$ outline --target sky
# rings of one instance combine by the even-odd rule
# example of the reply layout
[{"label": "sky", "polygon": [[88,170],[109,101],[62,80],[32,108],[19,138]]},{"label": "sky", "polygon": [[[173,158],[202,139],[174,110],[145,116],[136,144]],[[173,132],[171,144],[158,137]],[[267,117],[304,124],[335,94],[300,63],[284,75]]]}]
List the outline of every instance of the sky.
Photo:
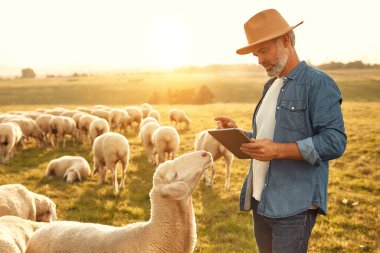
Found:
[{"label": "sky", "polygon": [[374,0],[349,1],[345,0],[322,0],[316,1],[294,0],[283,1],[275,0],[116,0],[0,0],[0,75],[20,74],[20,68],[31,67],[36,73],[53,74],[69,72],[92,72],[113,70],[134,69],[143,67],[156,68],[169,68],[193,65],[257,63],[257,59],[251,55],[240,56],[235,53],[236,49],[247,45],[243,25],[252,16],[259,11],[270,8],[276,8],[292,26],[303,20],[305,22],[294,30],[296,35],[296,47],[299,57],[314,64],[336,61],[346,62],[360,60],[366,63],[380,63],[380,35],[378,27],[380,23],[380,1]]}]

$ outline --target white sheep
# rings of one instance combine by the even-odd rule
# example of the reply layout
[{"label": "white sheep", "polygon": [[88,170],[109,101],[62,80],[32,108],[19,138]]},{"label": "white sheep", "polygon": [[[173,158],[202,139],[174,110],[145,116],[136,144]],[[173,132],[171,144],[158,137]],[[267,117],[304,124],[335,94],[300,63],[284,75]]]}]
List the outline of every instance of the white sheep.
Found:
[{"label": "white sheep", "polygon": [[165,162],[158,167],[153,177],[153,186],[150,192],[151,210],[151,216],[149,221],[130,224],[122,227],[118,227],[99,224],[64,221],[60,221],[48,224],[35,232],[29,242],[26,253],[50,253],[54,252],[65,253],[73,252],[90,253],[111,253],[122,252],[126,253],[145,252],[159,252],[188,253],[193,252],[197,239],[195,218],[191,196],[204,172],[212,163],[212,157],[210,153],[203,151],[197,151],[179,157],[174,160]]},{"label": "white sheep", "polygon": [[38,143],[39,148],[43,145],[44,141],[44,136],[45,136],[43,132],[38,126],[35,120],[25,117],[17,117],[15,118],[11,118],[7,120],[3,121],[4,122],[13,122],[17,123],[20,127],[24,136],[25,136],[27,141],[29,138],[30,137],[35,138]]},{"label": "white sheep", "polygon": [[155,147],[158,157],[156,162],[156,166],[157,165],[163,162],[167,159],[174,159],[179,149],[180,142],[180,138],[177,131],[175,127],[169,126],[161,126],[154,131],[152,135],[152,141]]},{"label": "white sheep", "polygon": [[190,127],[190,119],[186,114],[185,112],[179,109],[174,108],[169,111],[169,118],[172,125],[175,125],[176,128],[180,127],[181,122],[182,123],[185,123],[187,129],[188,128]]},{"label": "white sheep", "polygon": [[92,121],[99,118],[99,117],[91,115],[92,114],[85,114],[81,116],[80,116],[78,124],[78,128],[81,136],[82,138],[82,143],[86,143],[87,137],[89,132],[89,128]]},{"label": "white sheep", "polygon": [[139,129],[141,130],[142,127],[146,124],[152,122],[158,123],[159,125],[159,123],[156,118],[148,116],[149,117],[147,117],[141,120],[143,121],[140,122]]},{"label": "white sheep", "polygon": [[45,174],[47,176],[54,176],[63,177],[67,183],[72,183],[75,181],[81,181],[87,178],[91,173],[91,169],[89,164],[86,159],[80,156],[63,156],[56,159],[51,160],[48,164]]},{"label": "white sheep", "polygon": [[160,111],[155,110],[151,110],[148,114],[148,116],[155,118],[158,122],[160,122],[161,116],[159,112]]},{"label": "white sheep", "polygon": [[[225,189],[229,191],[230,175],[230,169],[232,164],[233,158],[233,154],[228,150],[213,137],[209,134],[207,130],[204,130],[197,134],[194,144],[194,150],[205,150],[211,153],[214,161],[218,160],[219,158],[224,157],[225,161],[226,174]],[[214,180],[215,169],[213,165],[210,169],[212,171],[205,174],[205,180],[207,185],[212,185]]]},{"label": "white sheep", "polygon": [[20,184],[9,184],[5,185],[0,185],[0,216],[11,215],[16,216],[34,221],[41,221],[48,222],[55,221],[57,217],[56,214],[56,206],[54,202],[49,198],[43,195],[35,193],[29,190],[24,186]]},{"label": "white sheep", "polygon": [[37,125],[42,132],[44,136],[43,138],[44,140],[44,144],[45,142],[46,144],[49,139],[50,126],[49,123],[52,118],[56,116],[48,114],[47,114],[42,114],[35,119]]},{"label": "white sheep", "polygon": [[[63,147],[66,147],[66,137],[65,139],[66,134],[72,135],[71,136],[71,137],[73,144],[78,134],[78,130],[77,130],[75,122],[71,117],[61,116],[54,116],[49,122],[49,136],[51,139],[51,143],[53,147],[59,147],[59,143],[63,142]],[[54,136],[54,140],[53,142],[53,138]]]},{"label": "white sheep", "polygon": [[10,160],[12,160],[14,155],[16,151],[16,145],[19,144],[23,145],[23,136],[22,131],[18,124],[14,122],[7,122],[5,123],[0,123],[0,152],[1,162],[6,164],[10,162]]},{"label": "white sheep", "polygon": [[110,132],[101,135],[95,138],[92,149],[94,157],[94,167],[93,174],[98,171],[100,176],[99,184],[102,184],[106,178],[107,170],[110,170],[112,173],[112,177],[113,191],[115,195],[118,193],[117,168],[116,166],[119,161],[122,163],[121,176],[120,189],[124,188],[125,181],[124,176],[126,172],[128,166],[130,155],[130,149],[128,140],[122,135],[114,132]]},{"label": "white sheep", "polygon": [[109,118],[108,120],[110,127],[112,131],[119,130],[123,130],[127,131],[128,126],[132,125],[131,124],[131,118],[128,113],[128,112],[122,109],[121,109],[115,108],[117,109],[112,109],[109,114]]},{"label": "white sheep", "polygon": [[96,117],[102,118],[108,121],[109,120],[109,116],[110,112],[108,110],[102,109],[95,109],[96,110],[92,110],[90,113],[91,115],[98,116]]},{"label": "white sheep", "polygon": [[148,103],[143,103],[140,107],[141,110],[143,114],[143,118],[145,118],[149,115],[147,114],[154,108]]},{"label": "white sheep", "polygon": [[143,113],[141,109],[136,107],[137,106],[131,106],[124,109],[128,112],[128,113],[131,119],[131,126],[133,126],[134,121],[138,127],[143,117]]},{"label": "white sheep", "polygon": [[142,125],[144,126],[140,129],[139,136],[144,148],[147,153],[147,158],[148,162],[153,163],[155,163],[155,157],[156,151],[155,146],[152,141],[152,137],[153,133],[156,129],[160,127],[160,125],[156,122],[149,122],[149,123]]},{"label": "white sheep", "polygon": [[110,127],[108,121],[102,118],[97,118],[92,121],[89,127],[89,129],[88,136],[91,141],[92,144],[93,142],[96,137],[108,132],[110,132]]},{"label": "white sheep", "polygon": [[27,244],[30,238],[35,231],[45,225],[47,224],[43,222],[38,222],[32,221],[15,216],[4,216],[0,218],[0,252],[5,253],[24,253],[26,250]]}]

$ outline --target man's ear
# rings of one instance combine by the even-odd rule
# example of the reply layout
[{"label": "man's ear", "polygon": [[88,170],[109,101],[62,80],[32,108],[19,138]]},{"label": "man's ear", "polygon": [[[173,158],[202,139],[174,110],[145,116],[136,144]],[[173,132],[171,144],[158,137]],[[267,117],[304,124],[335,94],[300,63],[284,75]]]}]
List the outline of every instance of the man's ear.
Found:
[{"label": "man's ear", "polygon": [[163,186],[162,191],[161,191],[164,196],[172,198],[178,200],[185,198],[189,191],[189,189],[187,185],[182,181],[179,181]]}]

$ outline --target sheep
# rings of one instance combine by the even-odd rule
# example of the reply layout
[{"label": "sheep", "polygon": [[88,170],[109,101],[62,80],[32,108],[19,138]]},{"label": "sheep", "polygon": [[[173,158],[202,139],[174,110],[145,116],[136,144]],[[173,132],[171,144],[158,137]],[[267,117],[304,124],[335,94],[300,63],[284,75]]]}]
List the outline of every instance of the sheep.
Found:
[{"label": "sheep", "polygon": [[[63,141],[63,147],[66,147],[66,137],[65,139],[66,134],[72,135],[71,136],[73,144],[77,136],[78,132],[77,128],[76,127],[75,122],[72,118],[64,116],[55,116],[49,121],[49,125],[50,129],[49,132],[49,136],[51,139],[51,143],[53,147],[59,147],[59,143]],[[53,142],[53,138],[54,136],[54,140]]]},{"label": "sheep", "polygon": [[143,118],[145,118],[149,115],[147,114],[154,108],[148,103],[143,103],[140,107],[141,110],[143,114]]},{"label": "sheep", "polygon": [[59,115],[62,116],[72,117],[77,113],[81,111],[76,110],[68,110],[63,112]]},{"label": "sheep", "polygon": [[44,141],[44,136],[45,136],[43,132],[38,126],[35,120],[25,117],[18,117],[16,118],[11,118],[4,121],[5,122],[13,122],[17,123],[20,127],[24,136],[25,136],[27,141],[29,137],[32,137],[37,140],[39,148],[43,145]]},{"label": "sheep", "polygon": [[81,107],[77,107],[79,108],[76,108],[76,110],[89,114],[90,114],[90,113],[93,109]]},{"label": "sheep", "polygon": [[177,131],[175,127],[169,126],[161,126],[154,131],[152,135],[152,142],[154,145],[158,155],[158,157],[156,161],[156,165],[160,164],[166,160],[166,153],[168,159],[174,159],[179,149],[180,142],[180,138]]},{"label": "sheep", "polygon": [[96,116],[100,118],[102,118],[108,121],[110,112],[104,109],[97,109],[93,110],[89,113],[92,115]]},{"label": "sheep", "polygon": [[90,125],[92,121],[99,118],[99,117],[91,115],[92,114],[84,114],[79,118],[78,127],[80,133],[82,137],[82,143],[86,143],[86,137],[88,136],[89,130]]},{"label": "sheep", "polygon": [[33,233],[47,223],[41,222],[37,222],[28,220],[15,216],[4,216],[0,218],[0,252],[7,253],[24,253],[26,249],[29,240]]},{"label": "sheep", "polygon": [[117,169],[116,165],[120,161],[122,165],[121,176],[120,189],[124,188],[125,181],[124,178],[128,165],[130,156],[130,149],[128,140],[122,135],[118,133],[110,132],[109,133],[105,133],[95,138],[92,149],[94,156],[94,169],[92,174],[98,171],[100,176],[99,183],[100,185],[106,180],[107,169],[112,172],[113,194],[118,194]]},{"label": "sheep", "polygon": [[[211,153],[214,161],[218,160],[219,158],[224,157],[225,161],[226,174],[225,189],[229,191],[230,175],[230,170],[232,163],[234,157],[232,153],[228,150],[213,137],[209,134],[207,130],[205,130],[198,133],[195,139],[194,146],[194,150],[205,150]],[[206,185],[212,185],[214,179],[215,169],[213,165],[210,169],[211,171],[211,176],[209,175],[210,171],[207,173],[205,173],[205,177]]]},{"label": "sheep", "polygon": [[13,122],[8,122],[6,123],[0,123],[0,150],[1,162],[7,164],[12,160],[16,150],[16,145],[20,143],[22,146],[23,144],[23,136],[22,131],[18,124]]},{"label": "sheep", "polygon": [[49,137],[50,127],[49,123],[50,121],[54,116],[55,115],[46,114],[42,114],[35,119],[35,120],[38,127],[42,132],[44,136],[43,139],[45,144],[48,141]]},{"label": "sheep", "polygon": [[145,150],[146,150],[147,154],[147,161],[151,163],[155,163],[155,156],[156,150],[154,145],[152,141],[152,135],[155,130],[161,126],[156,122],[150,122],[146,124],[140,129],[139,136]]},{"label": "sheep", "polygon": [[157,119],[153,117],[147,116],[149,117],[147,117],[141,120],[143,121],[140,122],[139,129],[141,130],[144,125],[148,123],[153,122],[158,123]]},{"label": "sheep", "polygon": [[29,241],[26,253],[50,253],[54,252],[67,253],[71,252],[92,253],[107,253],[122,252],[126,253],[145,252],[175,252],[188,253],[193,252],[197,240],[196,223],[191,196],[205,170],[212,165],[212,155],[205,151],[195,151],[181,156],[171,161],[167,161],[159,166],[153,176],[153,186],[150,192],[151,216],[148,221],[135,223],[120,227],[99,224],[68,221],[60,221],[48,224],[35,232]]},{"label": "sheep", "polygon": [[93,120],[90,125],[89,128],[88,136],[91,141],[92,144],[94,140],[97,136],[103,135],[102,134],[110,132],[110,127],[108,121],[102,118],[98,118],[98,119]]},{"label": "sheep", "polygon": [[161,118],[159,111],[155,110],[151,110],[148,114],[148,116],[155,118],[159,123]]},{"label": "sheep", "polygon": [[185,112],[179,109],[176,109],[174,108],[169,111],[169,116],[171,124],[174,125],[175,123],[175,127],[178,128],[182,122],[184,122],[186,126],[187,129],[189,129],[190,125],[190,121],[189,117],[185,114]]},{"label": "sheep", "polygon": [[54,202],[49,198],[43,195],[38,194],[33,192],[29,190],[24,186],[20,184],[9,184],[5,185],[0,185],[0,216],[11,215],[16,216],[34,221],[38,221],[49,222],[57,220],[56,211],[56,206]]},{"label": "sheep", "polygon": [[128,113],[131,118],[131,127],[134,122],[138,124],[136,125],[139,125],[142,119],[143,115],[142,110],[134,106],[131,106],[124,109],[128,112]]},{"label": "sheep", "polygon": [[115,131],[116,129],[123,130],[121,129],[127,130],[128,126],[132,125],[131,124],[131,118],[128,113],[127,111],[120,109],[112,109],[109,114],[109,118],[108,120],[111,130]]},{"label": "sheep", "polygon": [[48,178],[50,176],[54,176],[63,177],[67,183],[72,183],[77,180],[80,181],[87,178],[91,173],[90,166],[86,159],[80,156],[63,156],[56,159],[51,160],[48,164],[45,174]]}]

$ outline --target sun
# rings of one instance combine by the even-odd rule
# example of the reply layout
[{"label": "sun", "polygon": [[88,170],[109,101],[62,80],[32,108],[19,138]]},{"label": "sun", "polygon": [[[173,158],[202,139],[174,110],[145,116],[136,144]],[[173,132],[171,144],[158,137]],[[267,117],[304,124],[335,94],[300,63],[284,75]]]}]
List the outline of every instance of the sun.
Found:
[{"label": "sun", "polygon": [[179,19],[173,18],[167,18],[163,19],[160,19],[156,22],[150,26],[150,32],[148,41],[149,47],[147,44],[146,50],[149,54],[148,58],[151,65],[155,66],[164,67],[173,67],[180,66],[184,64],[186,59],[187,50],[186,50],[189,44],[189,37],[188,32],[185,25]]}]

